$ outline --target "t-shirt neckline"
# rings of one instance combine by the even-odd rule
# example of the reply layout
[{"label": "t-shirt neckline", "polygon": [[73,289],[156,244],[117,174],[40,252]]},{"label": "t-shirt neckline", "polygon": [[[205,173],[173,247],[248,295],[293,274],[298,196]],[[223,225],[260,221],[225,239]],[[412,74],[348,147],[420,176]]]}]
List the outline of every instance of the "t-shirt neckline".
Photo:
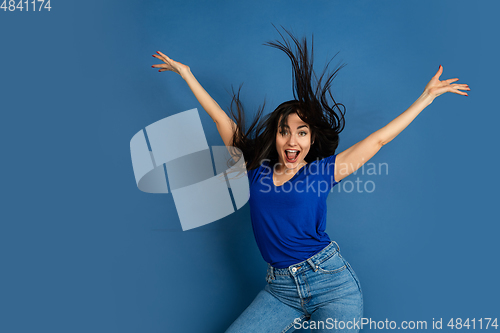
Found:
[{"label": "t-shirt neckline", "polygon": [[299,169],[292,177],[282,184],[280,185],[275,185],[274,180],[274,166],[271,167],[271,181],[274,187],[281,187],[287,183],[293,180],[298,174],[302,172],[302,170],[306,168],[310,163],[311,162],[308,162]]}]

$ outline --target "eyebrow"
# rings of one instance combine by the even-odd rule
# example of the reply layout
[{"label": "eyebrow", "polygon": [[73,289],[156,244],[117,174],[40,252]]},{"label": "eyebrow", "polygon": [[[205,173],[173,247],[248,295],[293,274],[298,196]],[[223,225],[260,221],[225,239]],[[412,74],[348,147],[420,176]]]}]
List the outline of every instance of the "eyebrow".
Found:
[{"label": "eyebrow", "polygon": [[[310,128],[306,125],[300,125],[302,126],[298,126],[297,129],[299,129],[303,127]],[[289,128],[291,128],[287,125],[284,125],[284,127]]]}]

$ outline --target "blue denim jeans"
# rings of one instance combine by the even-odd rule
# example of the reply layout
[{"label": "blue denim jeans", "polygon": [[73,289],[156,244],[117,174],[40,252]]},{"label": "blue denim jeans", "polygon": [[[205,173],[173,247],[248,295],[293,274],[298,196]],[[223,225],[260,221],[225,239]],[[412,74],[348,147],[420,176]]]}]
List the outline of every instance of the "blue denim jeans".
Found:
[{"label": "blue denim jeans", "polygon": [[329,245],[315,255],[304,261],[286,268],[275,268],[268,264],[266,279],[267,284],[257,295],[253,301],[225,332],[228,333],[253,332],[264,333],[274,333],[291,332],[300,328],[305,329],[310,328],[312,332],[358,332],[363,310],[363,300],[361,287],[358,278],[348,262],[341,256],[338,244],[333,240]]}]

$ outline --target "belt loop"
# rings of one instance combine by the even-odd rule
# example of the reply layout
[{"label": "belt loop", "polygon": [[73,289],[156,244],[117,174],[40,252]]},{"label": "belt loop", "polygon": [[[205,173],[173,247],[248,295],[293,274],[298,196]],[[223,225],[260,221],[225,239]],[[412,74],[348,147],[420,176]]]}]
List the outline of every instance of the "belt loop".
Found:
[{"label": "belt loop", "polygon": [[274,272],[274,267],[270,265],[270,275],[271,279],[275,280],[273,279],[275,279]]},{"label": "belt loop", "polygon": [[331,241],[335,243],[337,247],[337,251],[340,252],[340,248],[337,242],[335,241]]},{"label": "belt loop", "polygon": [[318,266],[315,264],[313,262],[310,257],[308,260],[307,258],[307,261],[316,273]]}]

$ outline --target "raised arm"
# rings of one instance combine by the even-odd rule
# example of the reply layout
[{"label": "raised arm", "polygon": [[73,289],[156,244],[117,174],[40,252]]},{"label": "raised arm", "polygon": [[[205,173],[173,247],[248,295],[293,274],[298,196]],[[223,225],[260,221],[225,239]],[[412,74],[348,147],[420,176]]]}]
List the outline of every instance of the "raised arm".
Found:
[{"label": "raised arm", "polygon": [[335,180],[338,181],[346,177],[358,169],[376,154],[382,146],[386,144],[392,140],[409,125],[424,108],[431,104],[436,97],[446,92],[452,92],[461,95],[469,96],[468,94],[459,90],[470,90],[467,84],[452,84],[452,82],[458,81],[458,78],[450,79],[443,81],[438,80],[443,71],[443,67],[441,65],[438,71],[426,86],[421,96],[405,111],[385,126],[373,133],[363,140],[355,144],[337,155],[335,163]]},{"label": "raised arm", "polygon": [[206,91],[196,79],[191,72],[189,67],[179,62],[173,60],[161,52],[157,51],[158,55],[152,55],[164,63],[151,66],[154,68],[159,68],[159,72],[168,71],[172,71],[180,75],[184,79],[203,108],[210,116],[214,122],[215,122],[220,135],[223,141],[226,146],[232,146],[231,142],[233,134],[236,129],[236,125],[234,122],[210,95]]}]

